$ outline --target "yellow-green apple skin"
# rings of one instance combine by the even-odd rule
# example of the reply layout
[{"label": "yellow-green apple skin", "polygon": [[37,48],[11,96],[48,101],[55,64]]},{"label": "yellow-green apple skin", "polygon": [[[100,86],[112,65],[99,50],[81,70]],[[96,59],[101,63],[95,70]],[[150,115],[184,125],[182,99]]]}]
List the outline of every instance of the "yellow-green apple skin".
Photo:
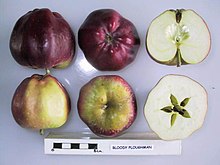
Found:
[{"label": "yellow-green apple skin", "polygon": [[56,128],[60,127],[67,121],[68,117],[71,107],[70,98],[66,90],[58,80],[54,77],[49,74],[43,75],[34,74],[30,77],[24,79],[17,88],[13,96],[11,108],[13,116],[15,120],[21,127],[35,129],[39,130],[42,129]]},{"label": "yellow-green apple skin", "polygon": [[103,76],[98,76],[94,78],[87,83],[81,88],[78,101],[78,112],[80,117],[85,124],[90,128],[92,132],[99,136],[104,137],[115,137],[120,135],[133,124],[137,114],[137,107],[135,95],[131,87],[122,77],[115,75],[101,75]]}]

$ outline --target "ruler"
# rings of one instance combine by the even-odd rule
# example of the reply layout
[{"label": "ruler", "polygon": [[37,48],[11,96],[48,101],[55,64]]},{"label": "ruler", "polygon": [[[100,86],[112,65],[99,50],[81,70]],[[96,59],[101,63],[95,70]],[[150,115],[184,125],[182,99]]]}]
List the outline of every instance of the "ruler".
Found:
[{"label": "ruler", "polygon": [[89,132],[76,132],[74,133],[49,133],[47,137],[45,137],[44,142],[44,146],[45,154],[57,154],[80,155],[181,155],[181,140],[165,141],[160,139],[156,134],[152,133],[126,133],[116,138],[100,138]]}]

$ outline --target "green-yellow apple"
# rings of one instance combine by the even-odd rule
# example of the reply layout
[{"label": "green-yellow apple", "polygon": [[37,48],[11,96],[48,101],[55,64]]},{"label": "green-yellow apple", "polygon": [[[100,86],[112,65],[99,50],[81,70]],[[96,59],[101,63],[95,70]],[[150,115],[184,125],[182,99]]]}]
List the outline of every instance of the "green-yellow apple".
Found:
[{"label": "green-yellow apple", "polygon": [[209,53],[211,46],[211,37],[210,32],[206,23],[202,17],[192,10],[176,9],[178,10],[168,10],[164,12],[154,19],[149,26],[146,38],[146,47],[149,54],[155,61],[162,64],[171,65],[175,65],[179,66],[182,64],[195,64],[199,63],[205,59]]},{"label": "green-yellow apple", "polygon": [[94,78],[87,83],[81,88],[77,105],[78,107],[78,112],[80,117],[88,126],[92,132],[99,136],[106,137],[113,137],[118,136],[124,131],[131,126],[134,121],[136,117],[137,112],[137,108],[135,95],[131,87],[122,77],[115,75],[101,75],[103,76],[98,76]]},{"label": "green-yellow apple", "polygon": [[49,74],[43,75],[34,74],[30,77],[24,79],[17,88],[14,94],[11,107],[13,116],[16,122],[21,126],[25,128],[29,128],[33,129],[40,130],[51,128],[57,128],[61,126],[66,122],[71,108],[69,95],[66,90],[58,80],[50,75]]}]

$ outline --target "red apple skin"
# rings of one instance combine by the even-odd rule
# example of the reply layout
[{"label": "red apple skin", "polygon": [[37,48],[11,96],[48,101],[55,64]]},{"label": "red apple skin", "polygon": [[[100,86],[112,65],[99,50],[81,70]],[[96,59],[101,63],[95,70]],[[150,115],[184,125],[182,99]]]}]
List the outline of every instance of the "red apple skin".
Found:
[{"label": "red apple skin", "polygon": [[[71,109],[71,104],[69,95],[65,88],[62,85],[56,78],[48,74],[46,75],[41,75],[35,74],[30,77],[26,78],[20,83],[15,92],[12,99],[11,106],[12,114],[17,124],[24,128],[27,128],[36,130],[52,128],[57,128],[65,124]],[[40,102],[41,89],[45,87],[47,84],[51,82],[52,81],[58,85],[55,86],[59,87],[65,97],[66,101],[66,108],[57,110],[51,109],[46,112],[46,111],[38,106],[38,102]],[[34,95],[36,96],[31,95],[29,90],[31,89],[36,91],[36,85],[34,88],[33,83],[34,82],[39,87],[38,89],[38,94]],[[52,117],[50,118],[44,118],[47,116],[42,116],[43,113],[47,113],[50,112],[50,114],[54,114],[56,117],[49,115]],[[51,97],[52,95],[56,95],[53,91],[47,94]],[[46,104],[50,104],[48,99]]]},{"label": "red apple skin", "polygon": [[129,64],[135,59],[140,45],[140,41],[138,33],[135,27],[131,22],[120,15],[119,13],[112,9],[102,9],[91,12],[81,26],[78,32],[78,43],[84,54],[89,63],[97,69],[103,71],[114,71],[121,70]]},{"label": "red apple skin", "polygon": [[27,66],[33,68],[40,68],[42,69],[55,67],[60,68],[64,68],[68,66],[72,60],[74,56],[75,52],[75,37],[73,32],[71,28],[67,22],[60,14],[56,12],[52,12],[46,8],[36,9],[27,13],[19,18],[14,27],[11,34],[10,41],[10,49],[11,53],[14,58],[20,65]]},{"label": "red apple skin", "polygon": [[[137,104],[135,94],[130,85],[121,77],[117,75],[101,75],[103,76],[98,76],[92,79],[83,86],[80,90],[79,96],[77,104],[78,110],[79,115],[82,121],[89,127],[92,132],[98,136],[103,137],[115,137],[119,136],[133,124],[136,118],[137,114]],[[96,95],[97,94],[91,92],[92,90],[93,89],[102,86],[104,87],[106,91],[107,103],[105,104],[114,107],[112,106],[118,105],[118,102],[110,102],[113,101],[109,98],[108,93],[115,92],[116,95],[120,95],[120,92],[115,89],[111,88],[107,86],[105,87],[106,83],[119,84],[123,87],[123,91],[126,91],[127,97],[126,97],[129,101],[125,103],[129,105],[129,109],[114,109],[116,113],[120,113],[118,114],[125,116],[123,117],[128,119],[127,120],[123,125],[121,128],[117,123],[123,122],[121,121],[116,121],[111,119],[111,115],[104,120],[113,120],[111,122],[109,126],[103,127],[97,123],[100,121],[100,116],[96,115],[92,117],[93,114],[97,114],[102,113],[104,112],[98,108],[104,106],[106,106],[102,104],[99,104],[100,99],[94,100],[93,99],[95,98],[88,98],[92,95]],[[88,113],[87,108],[88,106],[92,106],[96,107],[92,109],[93,112]],[[118,129],[112,129],[112,125],[114,125],[115,123]],[[92,100],[95,102],[94,104],[88,103],[88,100]],[[104,111],[109,111],[112,109],[106,109]],[[101,118],[102,119],[104,119],[104,114]],[[119,98],[117,97],[118,98],[113,98],[113,100]],[[93,121],[89,120],[92,119]],[[123,99],[125,99],[124,96]],[[98,105],[93,105],[96,104]]]}]

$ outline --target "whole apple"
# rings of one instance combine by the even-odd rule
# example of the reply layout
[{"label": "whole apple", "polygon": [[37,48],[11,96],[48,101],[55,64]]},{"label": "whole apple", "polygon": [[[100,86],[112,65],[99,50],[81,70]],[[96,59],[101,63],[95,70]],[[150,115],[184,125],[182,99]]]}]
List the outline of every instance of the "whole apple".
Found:
[{"label": "whole apple", "polygon": [[119,13],[112,9],[102,9],[91,12],[81,26],[78,32],[78,39],[79,45],[83,52],[85,57],[92,66],[99,70],[106,71],[114,71],[119,70],[125,67],[132,62],[133,62],[136,57],[140,45],[140,41],[138,33],[134,25],[128,20],[120,15]]},{"label": "whole apple", "polygon": [[106,137],[113,137],[118,136],[124,131],[131,126],[135,119],[137,114],[137,107],[135,95],[132,89],[128,83],[121,77],[116,75],[104,75],[102,76],[98,76],[94,78],[87,83],[81,88],[78,101],[77,103],[79,116],[82,120],[91,130],[95,134],[99,136]]},{"label": "whole apple", "polygon": [[53,67],[58,68],[64,68],[68,66],[72,60],[74,56],[75,50],[75,37],[73,32],[66,20],[57,12],[52,12],[46,8],[36,9],[27,13],[18,19],[12,31],[10,39],[10,47],[11,53],[14,58],[20,65],[27,66],[33,68],[39,68],[43,69],[47,68],[48,69]]},{"label": "whole apple", "polygon": [[30,77],[24,79],[17,88],[14,94],[12,101],[11,107],[13,116],[15,120],[21,127],[34,129],[41,130],[51,128],[57,128],[61,126],[66,122],[71,108],[69,95],[66,90],[58,80],[50,75],[49,74],[43,75],[34,74]]}]

